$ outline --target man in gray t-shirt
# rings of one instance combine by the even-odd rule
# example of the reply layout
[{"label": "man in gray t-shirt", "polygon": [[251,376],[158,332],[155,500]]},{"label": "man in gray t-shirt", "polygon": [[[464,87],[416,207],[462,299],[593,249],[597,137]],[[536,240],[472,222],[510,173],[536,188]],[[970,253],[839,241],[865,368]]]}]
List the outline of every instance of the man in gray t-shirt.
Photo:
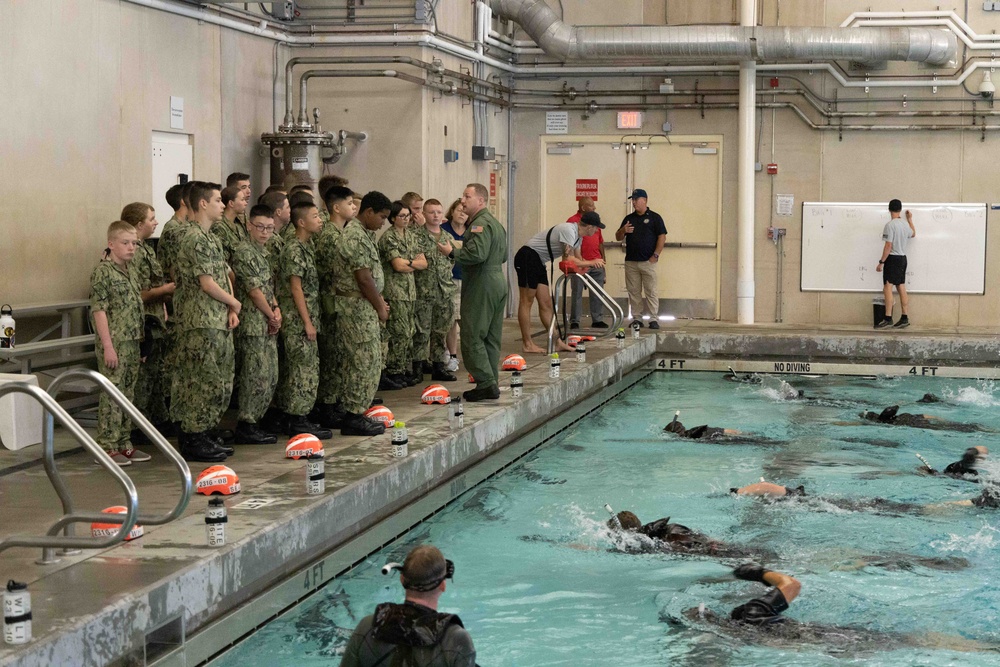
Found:
[{"label": "man in gray t-shirt", "polygon": [[[884,227],[882,237],[884,244],[883,251],[876,270],[883,273],[883,290],[885,301],[885,317],[874,326],[878,329],[887,327],[902,328],[909,326],[908,313],[908,297],[905,286],[905,278],[907,267],[906,249],[910,240],[915,237],[915,228],[912,221],[912,213],[907,209],[905,224],[900,217],[902,207],[901,200],[893,199],[889,204],[890,220]],[[901,318],[894,324],[892,319],[893,305],[892,288],[895,284],[899,296],[901,311]]]},{"label": "man in gray t-shirt", "polygon": [[[579,224],[561,223],[537,234],[518,250],[514,257],[514,267],[517,274],[519,291],[518,320],[522,335],[523,352],[544,354],[546,350],[535,344],[531,338],[530,322],[532,304],[537,298],[540,319],[547,332],[553,317],[553,306],[546,266],[549,262],[557,262],[562,259],[580,268],[605,266],[603,258],[583,260],[580,249],[582,237],[589,237],[605,227],[597,213],[591,210],[582,216]],[[556,339],[556,350],[567,351],[572,349],[564,341]]]}]

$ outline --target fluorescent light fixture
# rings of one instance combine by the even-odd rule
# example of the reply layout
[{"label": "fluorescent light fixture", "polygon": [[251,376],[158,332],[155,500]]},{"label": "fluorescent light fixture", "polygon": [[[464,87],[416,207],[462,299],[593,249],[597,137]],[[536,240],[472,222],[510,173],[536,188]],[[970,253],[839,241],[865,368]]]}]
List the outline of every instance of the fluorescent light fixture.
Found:
[{"label": "fluorescent light fixture", "polygon": [[613,143],[611,146],[613,150],[620,150],[622,146],[623,145],[619,142],[620,143]]},{"label": "fluorescent light fixture", "polygon": [[664,315],[657,318],[661,321],[675,321],[677,317],[670,315]]}]

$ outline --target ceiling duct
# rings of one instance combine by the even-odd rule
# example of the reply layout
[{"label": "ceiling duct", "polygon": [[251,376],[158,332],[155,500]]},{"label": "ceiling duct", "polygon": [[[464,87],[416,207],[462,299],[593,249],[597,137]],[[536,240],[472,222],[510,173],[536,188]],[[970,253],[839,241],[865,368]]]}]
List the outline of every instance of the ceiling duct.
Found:
[{"label": "ceiling duct", "polygon": [[697,26],[574,26],[566,24],[541,0],[486,0],[493,12],[519,24],[547,54],[562,61],[581,60],[688,58],[717,61],[757,60],[766,62],[824,60],[846,60],[864,63],[892,61],[912,61],[944,66],[953,60],[957,51],[957,40],[954,34],[945,30],[922,28],[864,28]]}]

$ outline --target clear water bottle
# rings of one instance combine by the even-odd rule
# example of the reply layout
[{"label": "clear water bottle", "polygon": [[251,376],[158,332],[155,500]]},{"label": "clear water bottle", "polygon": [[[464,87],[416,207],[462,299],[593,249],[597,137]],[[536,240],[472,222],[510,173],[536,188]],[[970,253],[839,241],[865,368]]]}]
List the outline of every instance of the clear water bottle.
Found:
[{"label": "clear water bottle", "polygon": [[30,642],[32,638],[32,624],[31,601],[30,593],[27,589],[27,584],[9,580],[3,595],[3,631],[5,644],[24,644]]},{"label": "clear water bottle", "polygon": [[616,333],[615,337],[616,341],[616,345],[619,350],[624,348],[626,336],[625,335],[625,331],[623,327],[620,327]]},{"label": "clear water bottle", "polygon": [[223,546],[226,540],[225,531],[226,524],[228,521],[227,510],[223,499],[219,498],[212,498],[208,503],[205,519],[208,545],[214,547]]},{"label": "clear water bottle", "polygon": [[455,428],[460,428],[464,427],[464,406],[461,399],[461,395],[453,401],[452,424]]},{"label": "clear water bottle", "polygon": [[560,364],[561,364],[558,353],[552,353],[550,360],[550,369],[549,378],[560,378]]},{"label": "clear water bottle", "polygon": [[514,371],[511,376],[510,385],[512,398],[517,398],[521,397],[523,392],[523,379],[520,371]]},{"label": "clear water bottle", "polygon": [[582,363],[586,362],[586,347],[584,342],[580,341],[576,347],[576,360],[578,363]]},{"label": "clear water bottle", "polygon": [[639,339],[640,335],[641,324],[637,321],[634,321],[631,325],[633,339]]},{"label": "clear water bottle", "polygon": [[319,452],[306,457],[307,462],[306,469],[306,492],[310,495],[323,494],[325,491],[325,456]]},{"label": "clear water bottle", "polygon": [[391,432],[392,456],[396,457],[406,457],[408,454],[408,433],[404,422],[397,420]]}]

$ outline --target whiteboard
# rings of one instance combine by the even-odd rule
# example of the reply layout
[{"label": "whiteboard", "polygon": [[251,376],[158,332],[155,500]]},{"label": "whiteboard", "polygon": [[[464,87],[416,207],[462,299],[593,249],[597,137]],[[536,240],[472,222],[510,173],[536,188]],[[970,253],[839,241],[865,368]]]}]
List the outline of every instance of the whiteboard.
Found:
[{"label": "whiteboard", "polygon": [[[875,270],[884,245],[881,236],[884,225],[889,221],[888,202],[872,203],[841,203],[803,202],[802,209],[801,291],[882,292],[882,274]],[[985,290],[986,236],[987,207],[985,203],[972,204],[923,203],[904,206],[903,219],[907,210],[911,210],[917,237],[910,240],[907,250],[906,288],[909,293],[983,294]]]}]

